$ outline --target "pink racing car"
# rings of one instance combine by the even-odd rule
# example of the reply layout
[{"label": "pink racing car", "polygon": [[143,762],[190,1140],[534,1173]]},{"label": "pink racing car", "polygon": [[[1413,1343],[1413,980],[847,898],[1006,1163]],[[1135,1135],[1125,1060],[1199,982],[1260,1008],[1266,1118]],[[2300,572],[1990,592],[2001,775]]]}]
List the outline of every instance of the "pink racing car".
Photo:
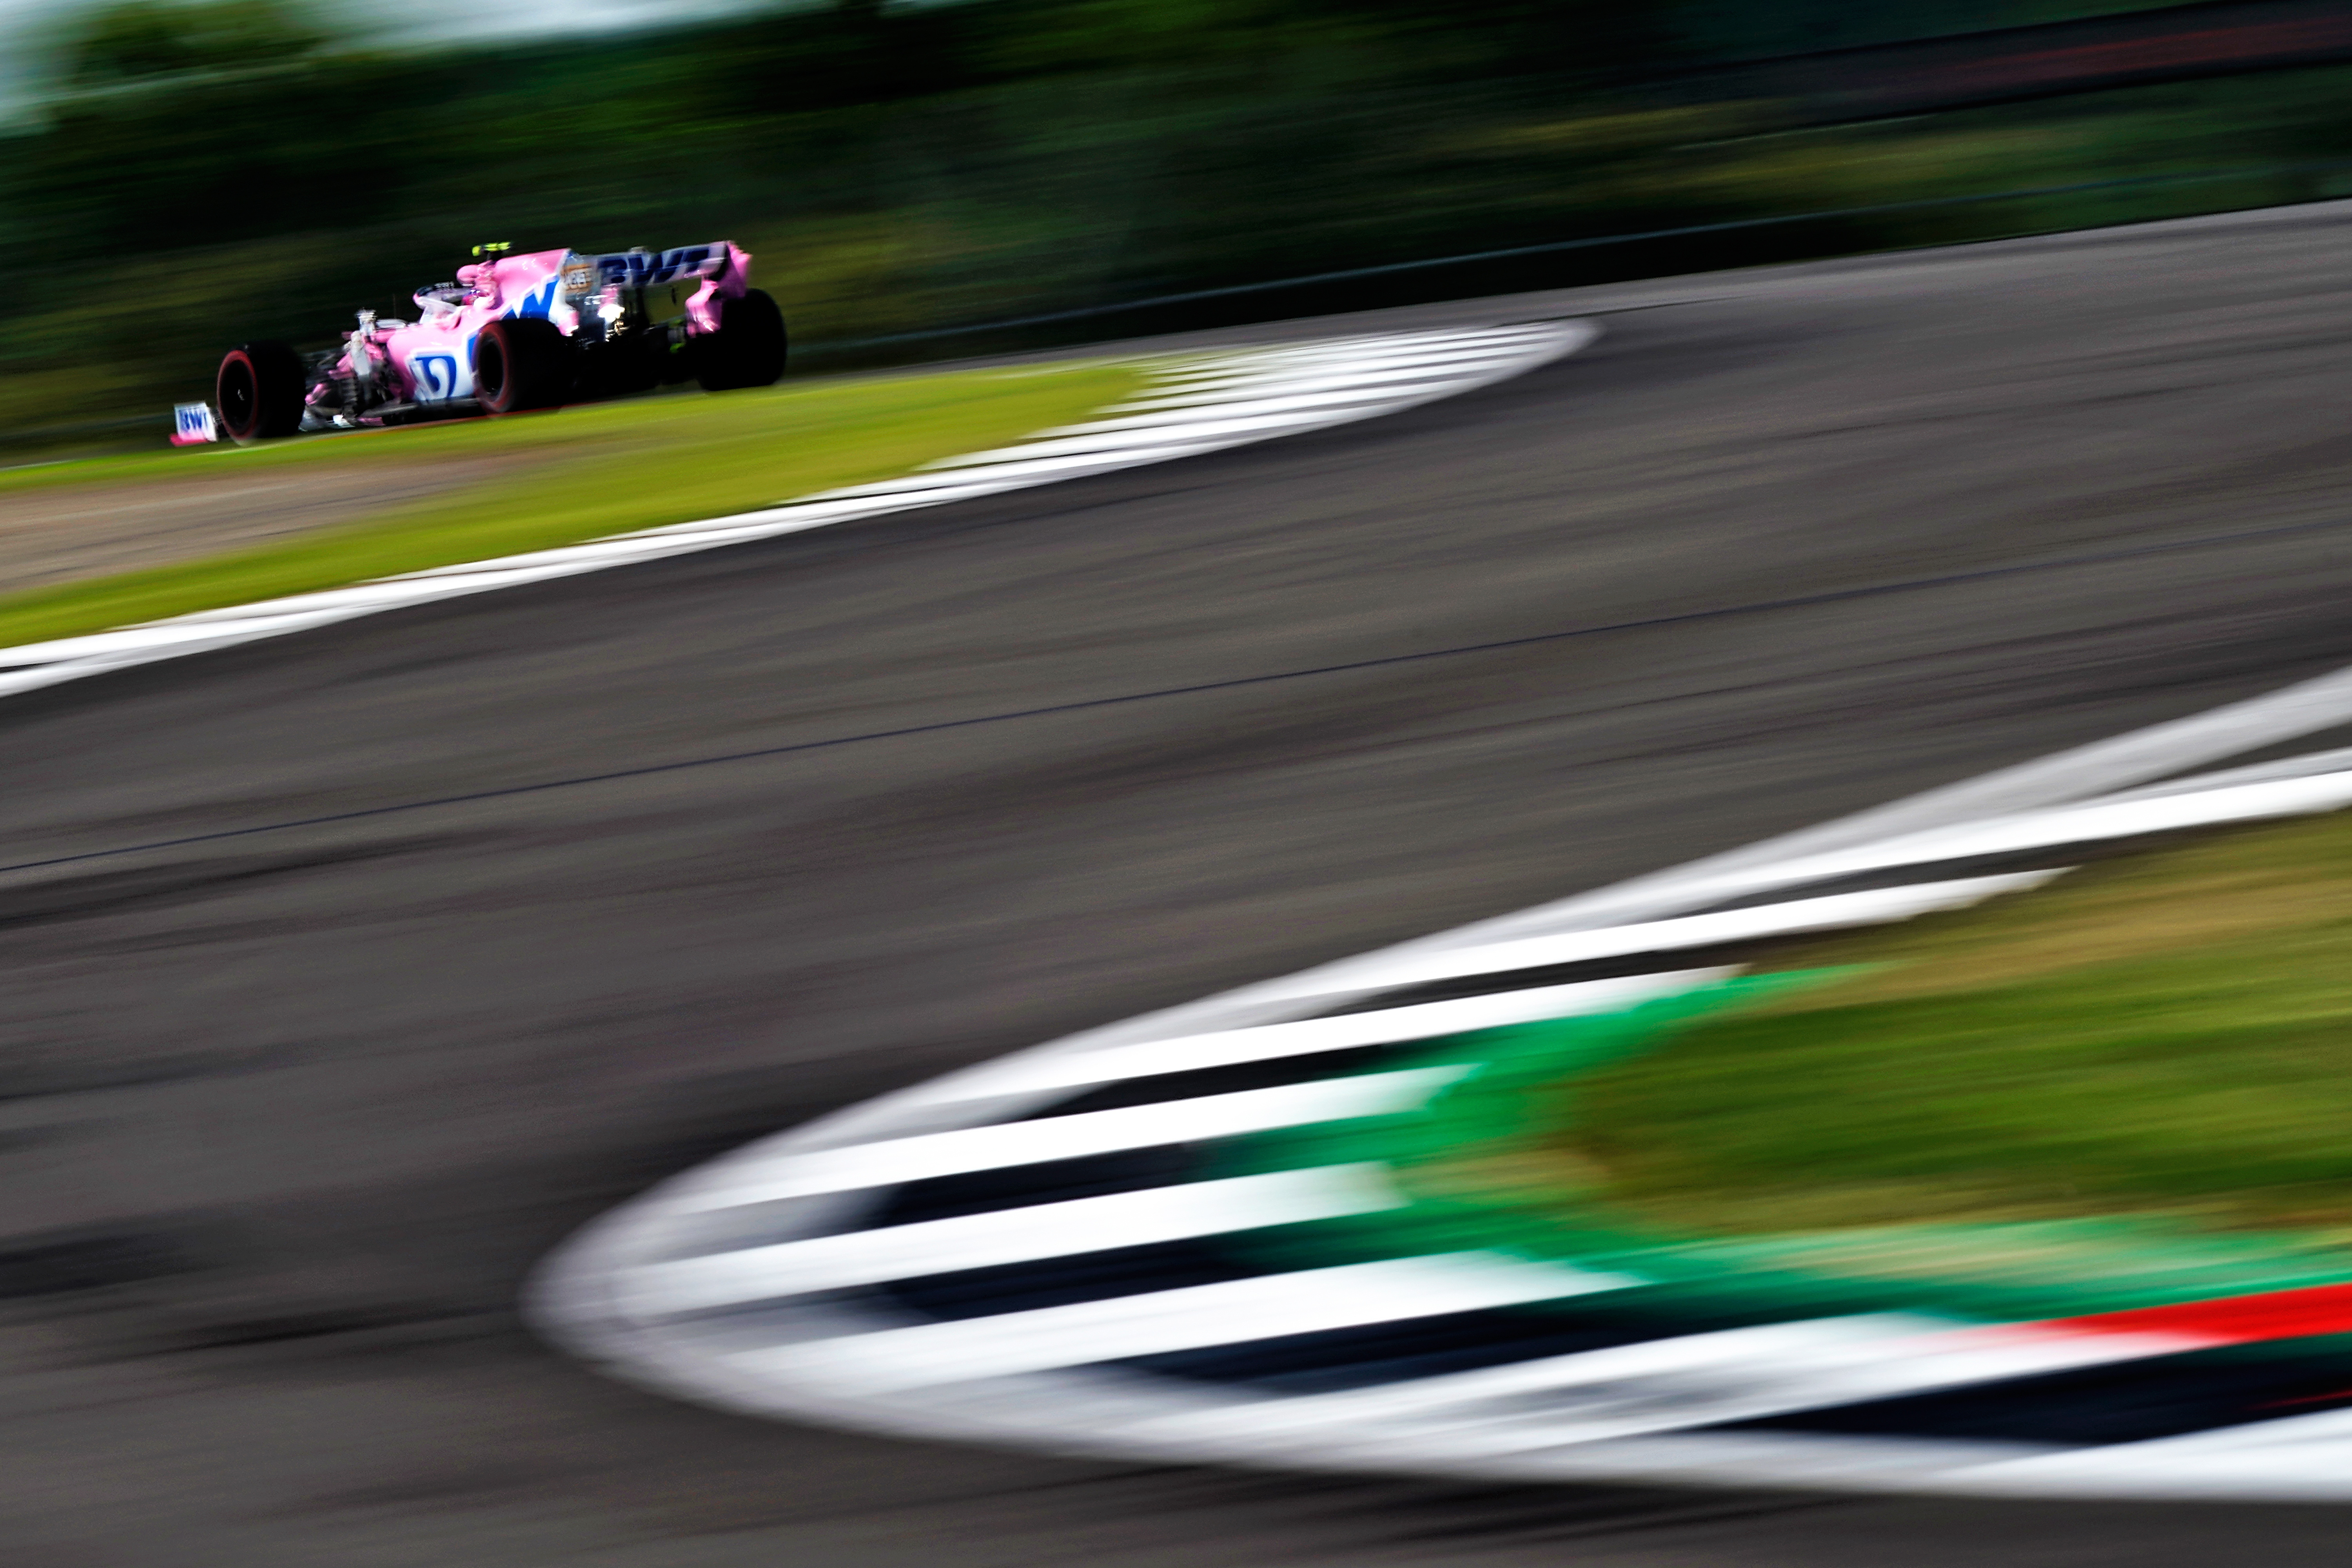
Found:
[{"label": "pink racing car", "polygon": [[306,355],[281,342],[251,342],[229,351],[219,369],[215,388],[220,429],[240,444],[311,431],[362,428],[478,414],[499,415],[637,392],[693,378],[710,392],[772,384],[783,372],[787,350],[786,325],[773,299],[747,284],[750,256],[730,242],[654,253],[583,254],[562,249],[514,255],[504,245],[476,247],[477,263],[458,268],[457,279],[415,292],[416,321],[384,318],[365,310],[338,347]]}]

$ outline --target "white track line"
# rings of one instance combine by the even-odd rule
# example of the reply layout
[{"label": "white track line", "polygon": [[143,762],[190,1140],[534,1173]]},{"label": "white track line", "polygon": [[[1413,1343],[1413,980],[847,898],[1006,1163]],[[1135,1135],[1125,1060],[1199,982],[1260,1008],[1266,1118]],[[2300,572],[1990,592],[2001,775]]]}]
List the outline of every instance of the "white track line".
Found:
[{"label": "white track line", "polygon": [[834,489],[761,511],[644,530],[574,546],[405,574],[349,587],[190,615],[93,635],[0,649],[0,697],[125,668],[320,627],[371,614],[928,507],[1208,452],[1388,414],[1506,379],[1578,349],[1598,334],[1590,323],[1573,321],[1343,339],[1312,348],[1247,348],[1139,362],[1182,405],[1133,400],[1081,430],[1065,428],[1002,449],[950,458],[898,479]]}]

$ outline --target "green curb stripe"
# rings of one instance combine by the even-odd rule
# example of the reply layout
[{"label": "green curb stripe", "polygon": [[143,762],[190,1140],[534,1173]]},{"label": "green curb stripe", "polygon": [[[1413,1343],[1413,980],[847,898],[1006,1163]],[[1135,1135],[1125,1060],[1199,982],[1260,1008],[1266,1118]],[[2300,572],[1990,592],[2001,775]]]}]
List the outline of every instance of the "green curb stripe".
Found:
[{"label": "green curb stripe", "polygon": [[1435,1041],[1411,1066],[1467,1066],[1472,1071],[1414,1112],[1288,1130],[1245,1139],[1221,1163],[1221,1175],[1365,1163],[1384,1163],[1409,1203],[1401,1210],[1242,1235],[1234,1243],[1278,1268],[1305,1268],[1475,1249],[1638,1278],[1649,1287],[1576,1301],[1579,1311],[1607,1302],[1760,1321],[1875,1311],[1913,1311],[1983,1321],[2018,1321],[2086,1315],[2352,1280],[2342,1252],[2290,1231],[2201,1236],[2158,1219],[2107,1218],[2020,1223],[1927,1224],[1732,1238],[1671,1234],[1624,1214],[1591,1192],[1566,1185],[1555,1164],[1530,1152],[1536,1139],[1556,1137],[1574,1105],[1574,1079],[1662,1046],[1690,1025],[1858,974],[1857,966],[1730,979],[1616,1012],[1475,1032]]}]

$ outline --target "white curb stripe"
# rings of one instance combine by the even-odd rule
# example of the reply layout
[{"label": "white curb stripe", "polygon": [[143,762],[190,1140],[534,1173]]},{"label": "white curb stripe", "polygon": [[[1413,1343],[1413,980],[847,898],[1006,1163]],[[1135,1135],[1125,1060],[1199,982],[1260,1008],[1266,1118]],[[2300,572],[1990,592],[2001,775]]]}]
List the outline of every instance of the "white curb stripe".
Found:
[{"label": "white curb stripe", "polygon": [[1499,1456],[2119,1363],[2179,1351],[2182,1343],[2151,1335],[2013,1341],[1927,1317],[1889,1313],[1790,1322],[1660,1340],[1340,1393],[1263,1400],[1173,1415],[1138,1424],[1126,1435],[1195,1443],[1213,1442],[1240,1457],[1264,1457],[1310,1443],[1319,1453],[1365,1455],[1401,1447],[1459,1458]]},{"label": "white curb stripe", "polygon": [[1223,1345],[1256,1339],[1314,1332],[1579,1296],[1641,1283],[1624,1277],[1518,1261],[1496,1253],[1469,1252],[1300,1271],[963,1321],[934,1323],[737,1353],[731,1360],[745,1373],[807,1379],[835,1393],[878,1394]]},{"label": "white curb stripe", "polygon": [[638,1316],[684,1313],[929,1274],[944,1273],[1364,1214],[1402,1206],[1406,1200],[1387,1182],[1382,1165],[1361,1164],[1284,1172],[1184,1184],[815,1237],[649,1265],[631,1272],[620,1284],[622,1309]]},{"label": "white curb stripe", "polygon": [[[1092,435],[1117,429],[1149,429],[1184,426],[1194,417],[1189,409],[1213,405],[1223,421],[1333,410],[1356,403],[1384,402],[1392,395],[1385,389],[1351,388],[1319,394],[1235,398],[1230,394],[1189,396],[1180,400],[1162,400],[1159,411],[1138,412],[1125,417],[1049,428],[1037,433],[1042,437]],[[1168,402],[1181,402],[1182,407],[1165,407]]]},{"label": "white curb stripe", "polygon": [[1412,1041],[1618,1009],[1731,976],[1731,969],[1711,968],[1575,983],[1185,1037],[1034,1059],[1008,1058],[933,1080],[917,1090],[909,1105],[1044,1093],[1146,1077]]},{"label": "white curb stripe", "polygon": [[1904,921],[1927,912],[1968,907],[1999,894],[2039,886],[2063,873],[2060,870],[2042,870],[1827,896],[1735,910],[1391,958],[1346,961],[1273,984],[1268,994],[1308,995],[1395,987],[1612,957],[1676,950]]},{"label": "white curb stripe", "polygon": [[1174,1143],[1197,1142],[1320,1122],[1392,1114],[1413,1109],[1469,1069],[1447,1067],[1367,1075],[1024,1121],[993,1124],[798,1154],[696,1192],[685,1201],[690,1210],[705,1211]]},{"label": "white curb stripe", "polygon": [[1686,889],[1730,873],[1922,831],[2081,801],[2352,721],[2352,667],[2242,701],[2068,750],[1685,865],[1637,878],[1420,941],[1453,944],[1529,935],[1542,931],[1592,928],[1690,909]]},{"label": "white curb stripe", "polygon": [[1969,1489],[2005,1495],[2131,1495],[2163,1499],[2255,1497],[2267,1500],[2341,1501],[2347,1494],[2347,1458],[2352,1454],[2352,1411],[2336,1410],[2141,1442],[2093,1447],[1988,1464],[1969,1475]]},{"label": "white curb stripe", "polygon": [[2352,748],[2340,748],[2188,778],[2174,779],[2102,797],[2114,803],[2189,794],[2241,784],[2336,773],[2352,773]]},{"label": "white curb stripe", "polygon": [[2266,818],[2331,811],[2352,802],[2352,771],[2222,787],[2189,794],[2082,805],[1919,833],[1866,847],[1801,858],[1699,880],[1685,886],[1685,898],[1714,901],[1768,889],[1908,866],[2025,852]]}]

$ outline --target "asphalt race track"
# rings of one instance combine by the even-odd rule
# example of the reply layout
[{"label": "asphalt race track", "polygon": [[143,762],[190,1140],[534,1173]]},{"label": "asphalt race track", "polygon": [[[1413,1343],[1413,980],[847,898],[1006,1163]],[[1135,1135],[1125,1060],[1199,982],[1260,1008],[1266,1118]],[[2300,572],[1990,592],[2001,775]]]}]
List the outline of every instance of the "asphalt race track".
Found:
[{"label": "asphalt race track", "polygon": [[1616,1489],[1489,1489],[1135,1468],[887,1442],[714,1414],[599,1379],[527,1335],[512,1304],[527,1269],[575,1225],[704,1155],[910,1080],[1078,1028],[1664,866],[2352,663],[2352,207],[2332,206],[1293,324],[1217,342],[1611,311],[1598,344],[1518,380],[1380,421],[1173,464],[411,611],[8,700],[0,717],[0,1169],[16,1229],[0,1239],[0,1558],[50,1568],[363,1568],[1401,1564],[1921,1568],[2321,1560],[2352,1542],[2352,1512],[2326,1509],[1926,1502]]}]

